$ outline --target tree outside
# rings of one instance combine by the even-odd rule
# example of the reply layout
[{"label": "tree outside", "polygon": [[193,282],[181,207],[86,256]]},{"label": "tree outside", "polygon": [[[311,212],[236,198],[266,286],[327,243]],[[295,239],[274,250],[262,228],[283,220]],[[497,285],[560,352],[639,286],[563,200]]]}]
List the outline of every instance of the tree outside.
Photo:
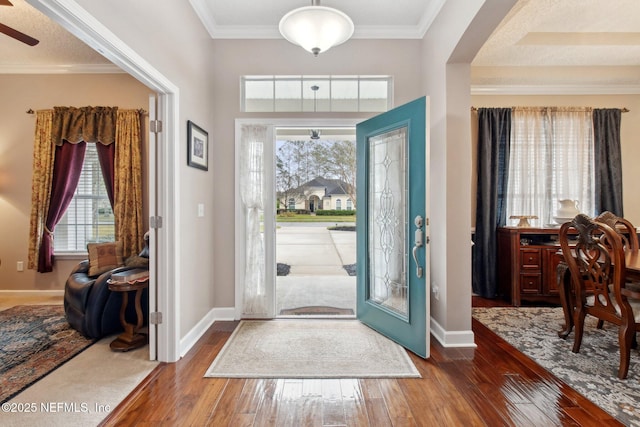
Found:
[{"label": "tree outside", "polygon": [[[319,139],[318,140],[294,141],[281,141],[277,142],[276,163],[276,186],[279,209],[290,209],[289,201],[294,200],[298,205],[309,199],[310,195],[304,185],[319,178],[339,186],[342,193],[348,196],[351,204],[350,209],[356,209],[356,146],[355,141]],[[347,209],[346,205],[340,209]]]}]

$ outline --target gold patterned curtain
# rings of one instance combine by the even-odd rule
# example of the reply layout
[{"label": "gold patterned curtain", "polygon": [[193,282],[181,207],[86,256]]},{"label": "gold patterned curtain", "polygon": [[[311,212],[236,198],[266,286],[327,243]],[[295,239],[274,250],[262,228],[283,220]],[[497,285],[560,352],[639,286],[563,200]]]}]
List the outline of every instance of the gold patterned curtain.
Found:
[{"label": "gold patterned curtain", "polygon": [[115,143],[114,176],[114,210],[116,239],[121,240],[125,257],[141,251],[144,231],[142,224],[142,197],[141,110],[120,110],[116,107],[54,107],[54,110],[42,110],[37,112],[34,146],[32,182],[32,207],[31,212],[28,263],[28,269],[37,269],[40,248],[50,205],[51,191],[56,146],[60,146],[66,141],[75,145],[81,141],[99,143],[106,146]]},{"label": "gold patterned curtain", "polygon": [[28,269],[36,269],[38,265],[38,255],[40,246],[45,228],[45,223],[49,209],[50,196],[54,161],[55,147],[51,142],[52,127],[54,110],[42,110],[36,112],[36,125],[34,143],[32,182],[32,195],[30,223],[28,263]]},{"label": "gold patterned curtain", "polygon": [[114,208],[116,239],[122,242],[125,257],[139,253],[142,248],[142,237],[144,233],[142,218],[142,208],[143,204],[142,195],[141,114],[140,110],[120,110],[117,114],[117,119],[115,132],[116,136],[116,141],[114,184]]}]

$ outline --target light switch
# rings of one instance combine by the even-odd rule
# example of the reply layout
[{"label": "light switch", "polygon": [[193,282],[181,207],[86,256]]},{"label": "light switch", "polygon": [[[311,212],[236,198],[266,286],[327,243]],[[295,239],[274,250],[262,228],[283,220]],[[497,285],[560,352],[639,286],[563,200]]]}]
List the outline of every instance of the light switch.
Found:
[{"label": "light switch", "polygon": [[204,217],[205,213],[205,208],[204,204],[200,203],[199,202],[197,210],[198,212],[198,217]]}]

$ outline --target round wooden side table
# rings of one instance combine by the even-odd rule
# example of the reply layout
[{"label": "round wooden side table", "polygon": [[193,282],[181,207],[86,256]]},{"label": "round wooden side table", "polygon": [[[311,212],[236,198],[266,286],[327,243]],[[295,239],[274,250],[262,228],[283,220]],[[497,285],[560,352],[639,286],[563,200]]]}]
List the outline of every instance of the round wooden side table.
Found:
[{"label": "round wooden side table", "polygon": [[[120,312],[120,321],[125,331],[110,343],[110,347],[113,351],[124,352],[132,350],[146,345],[148,341],[148,336],[137,331],[142,327],[144,318],[141,307],[141,298],[144,289],[148,287],[149,275],[148,274],[140,276],[140,273],[116,279],[110,279],[108,282],[108,288],[112,291],[122,293],[122,302]],[[137,319],[137,324],[128,323],[125,316],[129,300],[129,291],[135,291],[135,298],[134,302]],[[135,276],[135,278],[128,280],[127,279]]]}]

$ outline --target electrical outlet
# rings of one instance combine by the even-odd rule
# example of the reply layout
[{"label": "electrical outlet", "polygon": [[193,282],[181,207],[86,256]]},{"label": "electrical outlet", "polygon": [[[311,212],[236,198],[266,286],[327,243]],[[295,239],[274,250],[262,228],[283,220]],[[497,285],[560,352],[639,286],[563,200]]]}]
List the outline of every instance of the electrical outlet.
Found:
[{"label": "electrical outlet", "polygon": [[22,261],[18,261],[17,264],[17,271],[20,272],[24,271],[24,262]]},{"label": "electrical outlet", "polygon": [[205,207],[203,203],[199,203],[197,206],[197,213],[198,217],[204,217],[205,215]]}]

